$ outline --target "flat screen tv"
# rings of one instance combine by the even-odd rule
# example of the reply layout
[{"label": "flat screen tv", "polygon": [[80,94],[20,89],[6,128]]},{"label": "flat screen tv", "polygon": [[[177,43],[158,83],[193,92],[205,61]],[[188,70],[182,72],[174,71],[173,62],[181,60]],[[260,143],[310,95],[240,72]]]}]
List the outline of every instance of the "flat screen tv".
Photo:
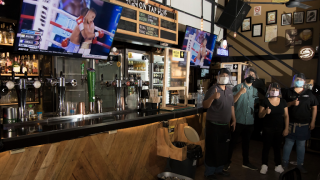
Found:
[{"label": "flat screen tv", "polygon": [[211,61],[213,54],[217,37],[218,36],[189,26],[187,26],[186,29],[182,50],[186,50],[191,52],[191,56],[190,63],[191,66],[200,66],[200,68],[209,68],[211,63]]},{"label": "flat screen tv", "polygon": [[18,30],[15,43],[15,51],[26,51],[32,53],[36,53],[68,56],[84,58],[107,59],[109,54],[120,17],[121,17],[122,7],[106,2],[99,0],[23,0]]}]

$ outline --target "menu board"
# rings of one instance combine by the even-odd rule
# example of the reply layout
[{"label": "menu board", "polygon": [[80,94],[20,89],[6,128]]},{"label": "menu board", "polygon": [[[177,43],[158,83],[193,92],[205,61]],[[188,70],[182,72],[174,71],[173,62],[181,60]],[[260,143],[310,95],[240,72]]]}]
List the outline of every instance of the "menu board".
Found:
[{"label": "menu board", "polygon": [[174,31],[176,31],[176,23],[164,20],[165,19],[161,19],[161,27]]},{"label": "menu board", "polygon": [[141,34],[157,37],[159,37],[158,29],[156,28],[151,27],[139,24],[139,33]]},{"label": "menu board", "polygon": [[139,15],[139,20],[142,22],[157,26],[159,26],[159,24],[158,17],[157,17],[143,13],[144,12],[140,12]]},{"label": "menu board", "polygon": [[162,30],[161,31],[161,38],[168,39],[169,40],[176,41],[176,34]]},{"label": "menu board", "polygon": [[136,14],[137,12],[135,10],[124,7],[123,8],[121,16],[135,20],[136,20],[136,16],[137,18]]},{"label": "menu board", "polygon": [[118,29],[126,30],[127,31],[136,32],[136,25],[137,27],[136,23],[131,22],[123,20],[120,19],[118,26]]}]

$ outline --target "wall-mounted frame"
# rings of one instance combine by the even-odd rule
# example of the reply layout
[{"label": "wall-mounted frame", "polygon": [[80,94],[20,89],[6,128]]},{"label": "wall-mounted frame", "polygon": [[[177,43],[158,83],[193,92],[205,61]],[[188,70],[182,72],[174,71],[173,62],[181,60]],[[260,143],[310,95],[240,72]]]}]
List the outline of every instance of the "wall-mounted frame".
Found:
[{"label": "wall-mounted frame", "polygon": [[277,42],[278,30],[277,25],[268,25],[270,26],[266,26],[265,37],[265,42]]},{"label": "wall-mounted frame", "polygon": [[257,24],[253,24],[252,27],[252,37],[262,37],[262,32],[263,24],[261,23]]},{"label": "wall-mounted frame", "polygon": [[281,24],[282,26],[291,25],[292,23],[292,14],[290,13],[284,13],[286,14],[282,14],[281,17]]},{"label": "wall-mounted frame", "polygon": [[119,23],[118,28],[116,32],[119,33],[153,40],[167,43],[172,44],[178,44],[178,11],[154,2],[150,1],[148,5],[145,5],[144,0],[137,0],[137,2],[131,3],[126,0],[110,0],[110,2],[124,7],[122,13]]},{"label": "wall-mounted frame", "polygon": [[241,32],[244,32],[251,31],[251,17],[248,17],[244,19],[241,26]]},{"label": "wall-mounted frame", "polygon": [[293,24],[303,24],[304,22],[304,11],[299,11],[301,12],[294,12],[293,15]]},{"label": "wall-mounted frame", "polygon": [[266,25],[275,24],[277,24],[277,10],[272,10],[274,11],[267,11],[266,14]]},{"label": "wall-mounted frame", "polygon": [[312,10],[310,10],[306,11],[306,22],[308,23],[317,22],[318,12],[318,10],[316,9]]}]

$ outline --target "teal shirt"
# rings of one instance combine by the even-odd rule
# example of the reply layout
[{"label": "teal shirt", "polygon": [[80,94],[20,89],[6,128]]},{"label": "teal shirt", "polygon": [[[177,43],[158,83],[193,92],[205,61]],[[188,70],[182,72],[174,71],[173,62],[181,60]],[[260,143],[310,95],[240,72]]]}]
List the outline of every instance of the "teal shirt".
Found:
[{"label": "teal shirt", "polygon": [[242,84],[246,89],[246,93],[241,95],[238,100],[234,105],[235,110],[236,122],[242,124],[246,125],[250,125],[254,124],[254,104],[259,102],[258,92],[257,89],[252,86],[249,87],[245,84],[247,83],[242,83],[235,86],[232,91],[233,91],[233,95],[235,95],[240,91]]}]

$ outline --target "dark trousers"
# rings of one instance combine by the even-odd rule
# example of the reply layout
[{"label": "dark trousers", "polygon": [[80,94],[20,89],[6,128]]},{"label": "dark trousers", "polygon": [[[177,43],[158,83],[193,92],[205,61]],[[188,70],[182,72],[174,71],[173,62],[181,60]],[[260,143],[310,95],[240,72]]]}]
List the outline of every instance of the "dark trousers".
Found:
[{"label": "dark trousers", "polygon": [[270,148],[273,147],[274,153],[274,161],[276,166],[280,165],[281,163],[281,148],[283,128],[282,127],[278,127],[266,128],[267,127],[263,128],[262,136],[263,138],[263,143],[262,160],[262,164],[268,165],[268,160]]},{"label": "dark trousers", "polygon": [[237,123],[235,131],[232,133],[230,145],[228,156],[229,160],[229,163],[231,163],[231,160],[234,148],[235,148],[238,140],[241,135],[242,137],[242,148],[243,164],[245,164],[249,163],[249,145],[252,133],[254,129],[254,125],[246,125]]}]

